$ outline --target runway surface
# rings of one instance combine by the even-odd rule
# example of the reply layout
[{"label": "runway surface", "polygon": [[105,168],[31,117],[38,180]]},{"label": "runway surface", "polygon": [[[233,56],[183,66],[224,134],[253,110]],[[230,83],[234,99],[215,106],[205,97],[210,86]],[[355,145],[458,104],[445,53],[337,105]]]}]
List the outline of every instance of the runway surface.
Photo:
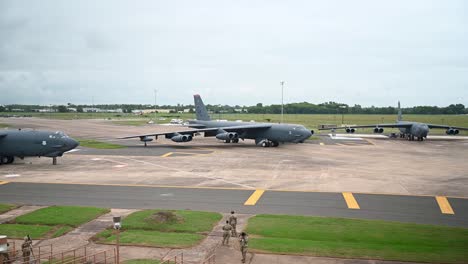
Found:
[{"label": "runway surface", "polygon": [[7,182],[2,181],[0,185],[0,202],[5,203],[43,205],[71,205],[94,206],[113,208],[130,208],[147,209],[151,208],[170,209],[184,209],[223,212],[234,210],[239,213],[252,214],[283,214],[373,219],[428,224],[468,227],[468,199],[448,197],[387,195],[348,193],[273,191],[220,188],[173,187],[116,185],[106,184],[99,185],[77,184],[48,183]]}]

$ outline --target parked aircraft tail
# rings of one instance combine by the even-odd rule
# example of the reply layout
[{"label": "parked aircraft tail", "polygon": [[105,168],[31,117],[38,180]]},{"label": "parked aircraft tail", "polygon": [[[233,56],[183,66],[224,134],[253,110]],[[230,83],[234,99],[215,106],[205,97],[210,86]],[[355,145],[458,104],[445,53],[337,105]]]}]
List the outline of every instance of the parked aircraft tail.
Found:
[{"label": "parked aircraft tail", "polygon": [[398,116],[397,121],[402,121],[403,120],[402,117],[402,112],[400,106],[400,101],[398,101]]},{"label": "parked aircraft tail", "polygon": [[201,95],[196,94],[195,96],[194,94],[194,101],[196,112],[196,119],[199,120],[207,121],[211,120],[211,119],[203,102],[200,96]]}]

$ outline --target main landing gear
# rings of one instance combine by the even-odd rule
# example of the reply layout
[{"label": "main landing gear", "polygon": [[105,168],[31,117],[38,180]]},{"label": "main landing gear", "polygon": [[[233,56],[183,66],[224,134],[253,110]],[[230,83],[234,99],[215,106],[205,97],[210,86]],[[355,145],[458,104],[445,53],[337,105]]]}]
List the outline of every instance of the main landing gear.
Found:
[{"label": "main landing gear", "polygon": [[279,146],[279,142],[272,141],[266,140],[262,142],[261,146],[264,147],[277,147]]},{"label": "main landing gear", "polygon": [[14,157],[12,156],[1,156],[0,159],[0,165],[5,164],[9,164],[13,163],[14,159]]}]

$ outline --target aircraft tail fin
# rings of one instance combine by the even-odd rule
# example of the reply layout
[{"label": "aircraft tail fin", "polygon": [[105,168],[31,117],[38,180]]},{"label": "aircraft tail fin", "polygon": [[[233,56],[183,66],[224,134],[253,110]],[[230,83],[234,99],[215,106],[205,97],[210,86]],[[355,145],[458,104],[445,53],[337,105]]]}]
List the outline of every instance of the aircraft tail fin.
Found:
[{"label": "aircraft tail fin", "polygon": [[200,96],[201,95],[196,94],[195,96],[194,94],[194,101],[196,113],[196,116],[197,120],[209,121],[211,119],[205,106]]},{"label": "aircraft tail fin", "polygon": [[400,101],[398,101],[398,114],[397,121],[401,121],[403,120],[402,117],[402,113],[400,105]]}]

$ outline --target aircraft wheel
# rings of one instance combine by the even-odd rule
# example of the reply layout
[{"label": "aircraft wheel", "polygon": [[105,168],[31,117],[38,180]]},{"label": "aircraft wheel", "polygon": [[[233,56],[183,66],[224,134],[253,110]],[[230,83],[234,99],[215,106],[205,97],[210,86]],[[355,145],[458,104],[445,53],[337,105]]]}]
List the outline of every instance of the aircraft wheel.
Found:
[{"label": "aircraft wheel", "polygon": [[13,163],[14,159],[14,157],[12,156],[8,157],[7,158],[7,162],[5,163],[9,164]]},{"label": "aircraft wheel", "polygon": [[231,140],[225,140],[225,143],[231,143]]},{"label": "aircraft wheel", "polygon": [[0,159],[0,164],[7,164],[8,162],[8,157],[1,156]]},{"label": "aircraft wheel", "polygon": [[279,146],[279,142],[274,142],[274,140],[272,143],[272,147],[278,147]]},{"label": "aircraft wheel", "polygon": [[237,138],[238,139],[234,139],[233,138],[232,143],[239,143],[239,139]]},{"label": "aircraft wheel", "polygon": [[269,145],[267,141],[265,141],[262,143],[262,147],[268,147]]}]

